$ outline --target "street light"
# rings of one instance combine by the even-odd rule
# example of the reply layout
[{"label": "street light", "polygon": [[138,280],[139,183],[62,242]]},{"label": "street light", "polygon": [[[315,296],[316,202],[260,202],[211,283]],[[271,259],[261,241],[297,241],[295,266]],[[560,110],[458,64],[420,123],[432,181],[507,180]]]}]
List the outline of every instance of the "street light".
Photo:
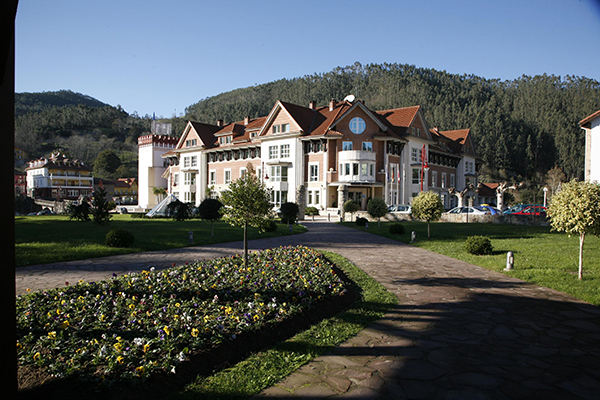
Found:
[{"label": "street light", "polygon": [[547,193],[549,189],[547,188],[549,187],[545,187],[543,188],[544,198],[544,207],[547,207]]},{"label": "street light", "polygon": [[429,166],[426,157],[426,148],[425,144],[423,144],[421,156],[421,185],[420,190],[422,193],[423,189],[424,172],[429,170]]}]

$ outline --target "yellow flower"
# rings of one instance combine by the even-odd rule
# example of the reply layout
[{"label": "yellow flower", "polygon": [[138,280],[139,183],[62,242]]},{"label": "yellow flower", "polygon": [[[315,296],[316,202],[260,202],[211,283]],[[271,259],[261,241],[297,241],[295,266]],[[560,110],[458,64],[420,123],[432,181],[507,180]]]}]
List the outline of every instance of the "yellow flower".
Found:
[{"label": "yellow flower", "polygon": [[118,356],[117,358],[117,362],[121,364],[124,362],[124,357],[122,356]]},{"label": "yellow flower", "polygon": [[254,321],[258,321],[260,317],[257,315],[256,315],[253,317]]},{"label": "yellow flower", "polygon": [[138,366],[140,367],[136,367],[136,369],[135,369],[138,376],[141,376],[142,375],[144,371],[144,367],[142,366]]},{"label": "yellow flower", "polygon": [[193,337],[197,337],[199,333],[199,330],[195,328],[193,328],[191,332],[191,334]]},{"label": "yellow flower", "polygon": [[145,345],[144,343],[143,350],[145,354],[150,348],[150,346],[147,342]]},{"label": "yellow flower", "polygon": [[34,362],[35,360],[39,360],[41,356],[42,355],[38,352],[36,352],[33,357]]},{"label": "yellow flower", "polygon": [[167,326],[166,325],[163,329],[167,335],[170,335],[171,331],[171,329]]},{"label": "yellow flower", "polygon": [[113,346],[117,351],[121,351],[122,347],[122,344],[117,342],[117,344],[116,342]]},{"label": "yellow flower", "polygon": [[52,331],[48,333],[48,337],[51,339],[55,339],[56,337],[56,332],[54,331]]},{"label": "yellow flower", "polygon": [[70,324],[68,320],[67,320],[63,321],[63,322],[60,327],[61,329],[65,329],[69,327]]},{"label": "yellow flower", "polygon": [[232,307],[227,307],[225,311],[226,314],[229,314],[233,312],[233,311]]}]

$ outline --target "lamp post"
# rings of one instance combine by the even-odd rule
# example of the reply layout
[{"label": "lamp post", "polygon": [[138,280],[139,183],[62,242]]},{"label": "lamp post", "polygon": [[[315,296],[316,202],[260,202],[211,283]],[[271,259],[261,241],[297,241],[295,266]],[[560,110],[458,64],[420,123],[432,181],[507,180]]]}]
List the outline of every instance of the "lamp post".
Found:
[{"label": "lamp post", "polygon": [[547,193],[549,189],[546,187],[543,188],[544,198],[544,207],[547,207]]},{"label": "lamp post", "polygon": [[429,170],[429,166],[427,161],[426,152],[426,148],[425,144],[423,144],[421,156],[421,184],[420,189],[421,193],[423,191],[423,187],[424,173],[425,172]]}]

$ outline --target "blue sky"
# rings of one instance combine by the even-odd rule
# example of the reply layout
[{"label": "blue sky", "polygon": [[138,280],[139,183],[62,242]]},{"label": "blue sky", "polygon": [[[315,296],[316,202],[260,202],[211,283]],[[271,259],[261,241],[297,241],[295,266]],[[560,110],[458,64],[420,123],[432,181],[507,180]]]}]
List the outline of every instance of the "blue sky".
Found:
[{"label": "blue sky", "polygon": [[418,1],[386,0],[314,0],[292,1],[258,0],[119,0],[20,0],[16,20],[16,92],[36,92],[66,89],[89,95],[111,105],[119,104],[128,112],[169,117],[183,113],[186,107],[204,98],[228,91],[281,79],[328,72],[337,67],[360,63],[398,63],[510,81],[523,75],[551,74],[584,76],[600,80],[600,0],[473,0],[424,0]]}]

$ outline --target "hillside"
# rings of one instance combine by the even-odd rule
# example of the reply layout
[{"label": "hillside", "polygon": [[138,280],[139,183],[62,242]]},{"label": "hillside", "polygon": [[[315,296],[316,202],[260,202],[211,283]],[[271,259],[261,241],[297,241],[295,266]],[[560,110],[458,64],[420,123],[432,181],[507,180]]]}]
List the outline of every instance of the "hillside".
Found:
[{"label": "hillside", "polygon": [[312,100],[323,106],[332,98],[340,100],[349,94],[354,94],[373,110],[379,110],[421,104],[430,127],[437,126],[444,130],[470,128],[479,153],[493,178],[515,175],[535,179],[556,165],[563,169],[568,177],[583,177],[584,135],[577,122],[600,108],[600,82],[583,77],[543,75],[531,77],[526,76],[510,81],[491,80],[472,75],[460,75],[402,64],[376,64],[362,65],[356,62],[353,66],[339,67],[328,73],[308,75],[235,90],[200,100],[186,109],[186,118],[213,124],[218,119],[229,121],[241,120],[246,116],[254,117],[267,115],[277,99],[306,106]]},{"label": "hillside", "polygon": [[82,105],[90,107],[105,107],[110,106],[90,96],[68,90],[62,90],[54,92],[28,93],[15,93],[15,116],[19,116],[31,112],[40,112],[53,107],[73,106]]}]

